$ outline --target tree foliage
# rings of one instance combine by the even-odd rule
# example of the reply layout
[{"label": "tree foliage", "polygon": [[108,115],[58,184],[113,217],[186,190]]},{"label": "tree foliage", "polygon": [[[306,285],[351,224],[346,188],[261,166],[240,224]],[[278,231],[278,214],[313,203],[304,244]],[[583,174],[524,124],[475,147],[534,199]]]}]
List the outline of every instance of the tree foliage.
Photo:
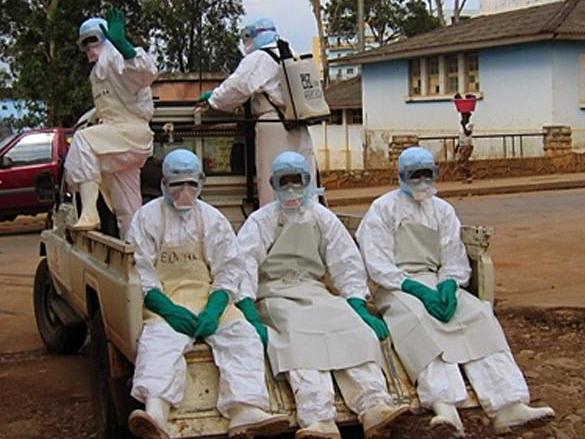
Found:
[{"label": "tree foliage", "polygon": [[150,27],[149,35],[153,43],[159,65],[167,71],[196,72],[200,70],[207,71],[232,71],[241,58],[238,48],[238,19],[244,12],[241,0],[144,0],[145,18]]},{"label": "tree foliage", "polygon": [[[431,30],[439,26],[439,21],[430,14],[423,0],[364,0],[364,15],[366,30],[374,39],[377,45],[382,45],[400,37],[406,37]],[[324,8],[326,19],[328,23],[328,34],[338,36],[350,44],[355,42],[357,33],[357,2],[353,0],[331,0]]]},{"label": "tree foliage", "polygon": [[[126,15],[128,37],[134,44],[148,49],[152,44],[156,53],[160,68],[169,70],[194,71],[201,67],[205,70],[229,70],[237,60],[237,19],[244,11],[240,0],[184,0],[180,1],[158,0],[30,0],[0,0],[0,62],[8,64],[10,76],[0,87],[11,86],[11,97],[25,101],[29,110],[29,119],[33,116],[46,126],[71,126],[80,114],[92,106],[89,78],[90,67],[84,54],[80,52],[76,44],[79,25],[90,16],[104,16],[109,6],[115,6],[123,10]],[[203,14],[203,26],[199,29],[199,12]]]}]

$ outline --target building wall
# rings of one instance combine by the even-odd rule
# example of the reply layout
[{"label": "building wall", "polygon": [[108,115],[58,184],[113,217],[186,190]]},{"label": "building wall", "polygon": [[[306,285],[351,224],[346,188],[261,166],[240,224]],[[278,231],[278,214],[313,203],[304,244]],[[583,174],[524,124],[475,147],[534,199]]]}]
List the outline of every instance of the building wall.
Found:
[{"label": "building wall", "polygon": [[[552,123],[552,51],[550,47],[535,44],[485,50],[480,53],[479,62],[480,88],[483,96],[478,102],[474,118],[476,132],[517,131],[527,131],[540,130],[543,125]],[[368,129],[388,129],[405,132],[414,132],[420,135],[443,134],[455,134],[458,129],[458,115],[451,100],[412,102],[405,102],[408,95],[408,64],[407,59],[384,63],[363,65],[363,81],[364,123]]]},{"label": "building wall", "polygon": [[553,125],[568,125],[572,127],[573,135],[573,144],[578,148],[585,148],[585,42],[576,42],[572,43],[555,44],[555,49],[553,53]]}]

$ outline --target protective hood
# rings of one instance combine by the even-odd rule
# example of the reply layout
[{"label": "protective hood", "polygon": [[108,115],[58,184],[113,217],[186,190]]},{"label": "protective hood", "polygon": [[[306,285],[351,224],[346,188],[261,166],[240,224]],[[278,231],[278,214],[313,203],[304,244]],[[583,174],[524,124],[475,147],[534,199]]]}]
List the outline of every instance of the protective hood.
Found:
[{"label": "protective hood", "polygon": [[178,210],[179,212],[186,211],[195,206],[196,200],[200,194],[205,180],[201,162],[195,154],[188,150],[183,148],[179,148],[168,153],[163,160],[162,169],[163,179],[161,182],[161,189],[166,202],[172,207]]},{"label": "protective hood", "polygon": [[[399,181],[401,190],[405,193],[413,198],[417,201],[422,201],[431,197],[437,192],[434,183],[438,176],[438,169],[435,163],[432,153],[426,149],[418,146],[405,149],[399,157]],[[428,175],[415,177],[413,175],[419,171],[428,171]]]},{"label": "protective hood", "polygon": [[244,51],[247,55],[252,52],[277,41],[279,38],[274,22],[270,19],[266,18],[259,18],[249,22],[248,24],[244,26],[240,33]]}]

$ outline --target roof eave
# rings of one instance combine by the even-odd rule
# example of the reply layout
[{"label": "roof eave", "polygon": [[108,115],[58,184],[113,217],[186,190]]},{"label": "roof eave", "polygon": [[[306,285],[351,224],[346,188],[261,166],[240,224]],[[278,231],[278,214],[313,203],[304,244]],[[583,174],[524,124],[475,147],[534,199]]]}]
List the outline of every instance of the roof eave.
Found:
[{"label": "roof eave", "polygon": [[367,56],[365,55],[343,58],[335,61],[351,64],[369,64],[425,56],[436,55],[454,52],[483,49],[521,44],[558,39],[562,39],[585,40],[585,35],[569,34],[565,35],[550,33],[519,37],[457,44],[456,44],[402,51],[396,53],[372,55]]}]

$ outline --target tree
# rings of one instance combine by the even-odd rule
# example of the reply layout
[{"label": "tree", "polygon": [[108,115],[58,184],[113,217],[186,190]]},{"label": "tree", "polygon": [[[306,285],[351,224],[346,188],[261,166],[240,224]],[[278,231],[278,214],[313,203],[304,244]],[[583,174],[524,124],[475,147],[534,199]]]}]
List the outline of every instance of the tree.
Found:
[{"label": "tree", "polygon": [[[81,113],[92,106],[91,93],[88,78],[90,69],[85,57],[79,50],[76,43],[79,25],[89,16],[103,15],[107,7],[113,4],[125,10],[130,18],[140,12],[140,4],[136,1],[116,1],[107,3],[94,0],[0,0],[0,61],[6,62],[10,67],[10,80],[13,98],[24,100],[29,113],[27,123],[42,122],[49,126],[71,126]],[[129,35],[136,40],[146,40],[130,20]]]},{"label": "tree", "polygon": [[[444,0],[427,0],[428,7],[430,12],[437,17],[440,22],[441,26],[445,26],[446,24],[444,8],[445,2]],[[453,0],[453,14],[452,18],[454,23],[458,23],[460,19],[463,10],[468,0]]]},{"label": "tree", "polygon": [[241,57],[238,48],[238,19],[244,12],[241,0],[144,0],[145,21],[150,25],[149,35],[153,43],[159,66],[165,70],[186,72],[201,71],[231,71],[236,67]]},{"label": "tree", "polygon": [[[423,0],[364,0],[364,13],[366,28],[373,37],[377,45],[383,45],[395,39],[405,36],[411,36],[417,33],[425,32],[436,28],[439,24],[438,20],[431,15],[425,6]],[[349,44],[353,44],[357,33],[357,2],[353,0],[331,0],[325,8],[325,16],[328,23],[328,35],[334,35],[342,39]]]}]

